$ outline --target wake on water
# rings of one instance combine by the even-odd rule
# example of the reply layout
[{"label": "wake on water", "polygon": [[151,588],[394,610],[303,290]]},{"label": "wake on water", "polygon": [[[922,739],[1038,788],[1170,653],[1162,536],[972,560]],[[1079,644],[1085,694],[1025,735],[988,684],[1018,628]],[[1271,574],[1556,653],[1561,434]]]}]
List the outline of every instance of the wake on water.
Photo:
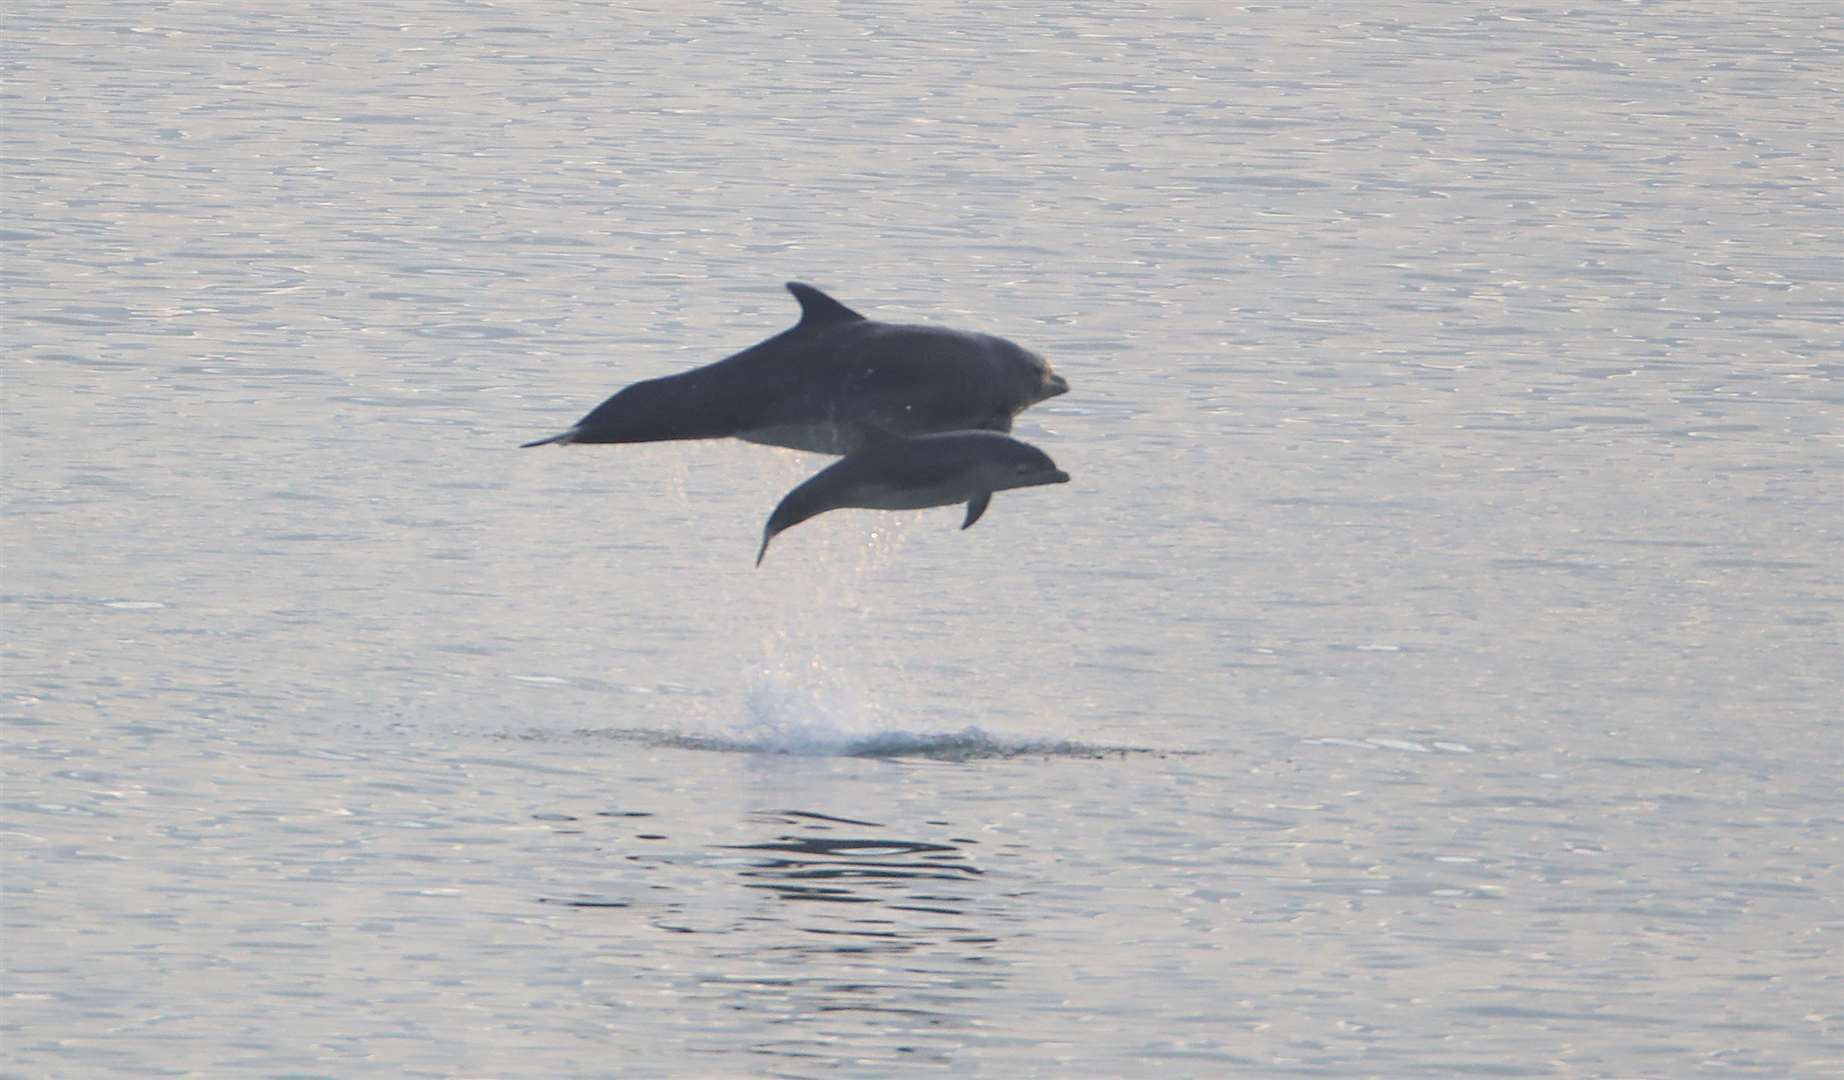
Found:
[{"label": "wake on water", "polygon": [[1149,748],[997,735],[971,725],[952,731],[917,731],[884,727],[865,710],[854,708],[838,694],[816,693],[764,677],[748,689],[743,718],[730,732],[708,734],[626,728],[581,730],[579,734],[661,747],[701,751],[819,757],[916,758],[950,761],[1024,757],[1072,757],[1095,758],[1153,753]]}]

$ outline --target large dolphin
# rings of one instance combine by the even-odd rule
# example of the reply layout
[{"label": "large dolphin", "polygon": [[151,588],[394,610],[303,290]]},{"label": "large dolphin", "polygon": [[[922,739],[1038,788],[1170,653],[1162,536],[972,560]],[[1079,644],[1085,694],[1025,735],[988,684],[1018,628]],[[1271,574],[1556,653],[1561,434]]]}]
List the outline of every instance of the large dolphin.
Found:
[{"label": "large dolphin", "polygon": [[903,510],[968,503],[962,529],[970,527],[982,516],[994,491],[1067,482],[1069,478],[1043,451],[1005,435],[986,431],[956,431],[904,439],[872,436],[872,445],[848,455],[802,483],[782,499],[769,518],[756,562],[759,567],[770,541],[780,532],[821,513],[845,507]]},{"label": "large dolphin", "polygon": [[639,382],[620,390],[563,433],[524,444],[528,447],[554,443],[621,443],[728,437],[810,451],[843,455],[863,447],[881,433],[903,436],[966,429],[1010,431],[1013,416],[1031,405],[1067,391],[1069,385],[1038,355],[1000,337],[935,327],[871,321],[808,284],[786,284],[802,308],[798,325],[728,358],[689,371]]}]

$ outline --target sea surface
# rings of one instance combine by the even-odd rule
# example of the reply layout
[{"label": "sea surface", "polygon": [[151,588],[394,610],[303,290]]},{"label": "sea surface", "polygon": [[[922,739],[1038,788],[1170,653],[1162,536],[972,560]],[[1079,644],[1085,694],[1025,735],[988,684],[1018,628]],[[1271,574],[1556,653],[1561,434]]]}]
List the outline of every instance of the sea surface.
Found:
[{"label": "sea surface", "polygon": [[[676,3],[23,3],[9,4],[0,41],[2,408],[0,1075],[8,1077],[1844,1077],[1844,26],[1835,3]],[[828,458],[733,442],[525,449],[627,383],[717,360],[793,323],[785,280],[810,281],[870,316],[1000,333],[1051,357],[1073,390],[1022,415],[1015,431],[1075,477],[1069,485],[1002,493],[968,532],[958,510],[832,513],[794,529],[751,564],[769,509]]]}]

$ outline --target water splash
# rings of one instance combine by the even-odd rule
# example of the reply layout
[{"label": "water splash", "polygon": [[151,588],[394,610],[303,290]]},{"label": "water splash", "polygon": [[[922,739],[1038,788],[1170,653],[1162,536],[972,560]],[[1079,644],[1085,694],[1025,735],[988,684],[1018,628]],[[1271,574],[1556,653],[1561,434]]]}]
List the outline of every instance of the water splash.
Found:
[{"label": "water splash", "polygon": [[[967,722],[965,687],[937,668],[930,646],[944,632],[931,606],[914,615],[913,569],[899,557],[906,543],[921,526],[952,532],[956,511],[851,512],[822,516],[776,546],[766,567],[745,569],[733,588],[711,605],[725,614],[708,622],[706,657],[722,660],[701,679],[713,692],[696,700],[675,702],[669,727],[593,728],[574,733],[664,748],[812,757],[900,757],[958,761],[1026,756],[1098,757],[1151,752],[1141,748],[998,735]],[[724,468],[693,469],[688,451],[676,447],[656,465],[686,515],[738,488],[760,490],[764,506],[827,463],[811,454],[735,447],[708,451]],[[725,486],[705,493],[695,489],[721,475]]]},{"label": "water splash", "polygon": [[755,746],[769,752],[827,756],[845,753],[878,731],[874,715],[848,692],[837,686],[816,690],[799,688],[778,677],[761,677],[746,690],[743,706],[743,719],[732,733],[739,745]]}]

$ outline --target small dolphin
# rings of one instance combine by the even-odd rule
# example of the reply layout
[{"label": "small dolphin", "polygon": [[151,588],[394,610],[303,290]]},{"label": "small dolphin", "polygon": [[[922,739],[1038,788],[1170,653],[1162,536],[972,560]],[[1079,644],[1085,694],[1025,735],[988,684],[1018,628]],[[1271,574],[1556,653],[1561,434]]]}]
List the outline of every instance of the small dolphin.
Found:
[{"label": "small dolphin", "polygon": [[911,435],[966,429],[1010,431],[1013,416],[1031,405],[1069,390],[1067,382],[1038,355],[1000,337],[933,327],[871,321],[811,286],[790,281],[786,286],[802,307],[798,325],[726,359],[682,373],[638,382],[622,389],[562,433],[523,444],[622,443],[726,437],[814,452],[845,454],[863,447],[878,434]]},{"label": "small dolphin", "polygon": [[1002,434],[986,431],[956,431],[902,439],[872,434],[869,447],[848,455],[802,483],[782,499],[769,518],[756,562],[759,567],[770,541],[781,532],[820,513],[847,507],[896,510],[917,509],[967,502],[967,512],[961,528],[967,529],[980,519],[995,491],[1067,482],[1069,478],[1041,450]]}]

